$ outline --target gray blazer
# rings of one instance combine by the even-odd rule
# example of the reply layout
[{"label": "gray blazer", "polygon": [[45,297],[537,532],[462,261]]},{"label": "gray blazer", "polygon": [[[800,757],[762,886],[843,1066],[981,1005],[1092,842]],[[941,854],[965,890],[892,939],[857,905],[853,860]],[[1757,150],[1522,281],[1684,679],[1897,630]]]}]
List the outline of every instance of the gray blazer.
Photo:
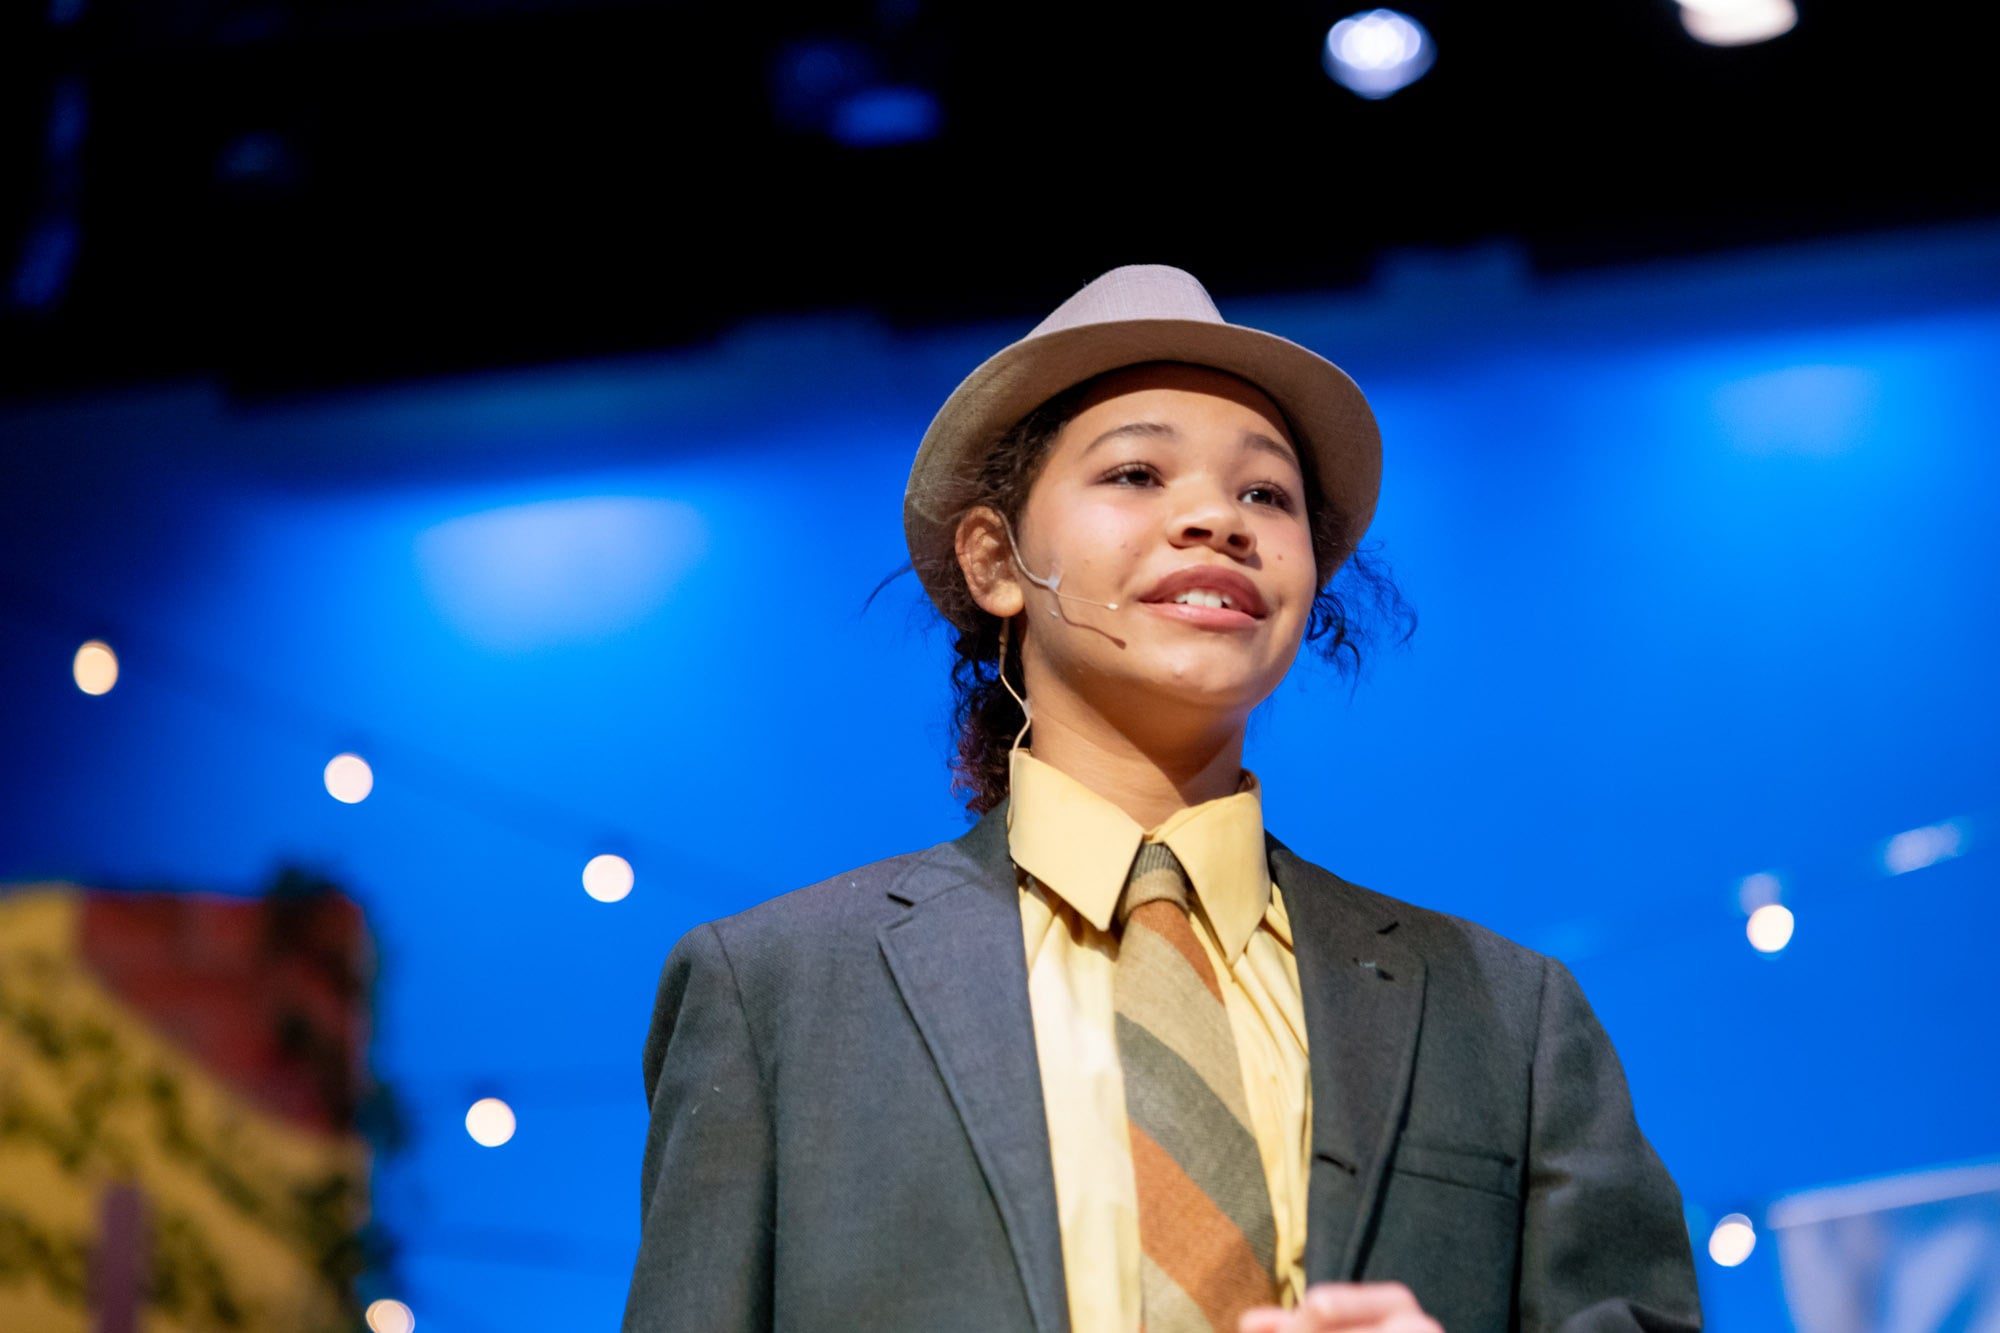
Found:
[{"label": "gray blazer", "polygon": [[[641,1175],[641,1237],[623,1319],[624,1333],[1006,1330],[1067,1333],[1067,1292],[1004,802],[960,837],[873,863],[689,931],[666,958],[642,1063],[651,1116]],[[1308,1035],[1313,1102],[1305,1268],[1308,1280],[1401,1280],[1446,1330],[1699,1330],[1701,1314],[1679,1191],[1635,1121],[1620,1060],[1568,968],[1473,923],[1354,886],[1295,853],[1266,830],[1270,866],[1292,920]]]}]

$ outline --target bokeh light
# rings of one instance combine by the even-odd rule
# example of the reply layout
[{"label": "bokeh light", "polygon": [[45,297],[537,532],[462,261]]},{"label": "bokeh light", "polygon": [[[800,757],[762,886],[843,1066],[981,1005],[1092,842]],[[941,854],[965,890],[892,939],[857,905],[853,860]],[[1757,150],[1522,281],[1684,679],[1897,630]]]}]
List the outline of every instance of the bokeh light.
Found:
[{"label": "bokeh light", "polygon": [[1924,868],[1960,854],[1965,842],[1962,824],[1957,821],[1946,822],[1905,831],[1889,839],[1884,847],[1882,861],[1885,872],[1894,875]]},{"label": "bokeh light", "polygon": [[361,757],[349,751],[333,757],[324,768],[324,781],[326,789],[336,800],[351,804],[364,800],[372,792],[373,781],[372,768]]},{"label": "bokeh light", "polygon": [[1797,24],[1798,14],[1792,0],[1681,0],[1680,16],[1683,27],[1692,36],[1708,45],[1723,46],[1744,45],[1769,40],[1790,30]]},{"label": "bokeh light", "polygon": [[468,1110],[465,1121],[467,1132],[476,1142],[487,1147],[498,1147],[510,1141],[516,1131],[516,1118],[510,1106],[498,1098],[486,1097],[478,1100]]},{"label": "bokeh light", "polygon": [[365,1321],[371,1333],[413,1333],[415,1323],[413,1311],[403,1302],[391,1299],[379,1299],[370,1303],[365,1312]]},{"label": "bokeh light", "polygon": [[109,645],[100,640],[93,639],[80,646],[73,657],[72,669],[74,682],[83,693],[95,696],[108,693],[115,685],[118,675],[118,660]]},{"label": "bokeh light", "polygon": [[1785,948],[1791,940],[1794,932],[1795,920],[1793,913],[1783,905],[1772,903],[1759,908],[1751,914],[1746,926],[1746,934],[1752,946],[1762,953],[1775,953]]},{"label": "bokeh light", "polygon": [[1322,49],[1322,66],[1330,77],[1363,98],[1380,99],[1397,92],[1423,75],[1435,61],[1435,49],[1426,30],[1411,17],[1391,9],[1376,8],[1338,20],[1329,30]]},{"label": "bokeh light", "polygon": [[1738,900],[1742,911],[1747,914],[1755,913],[1759,908],[1780,902],[1782,886],[1777,875],[1767,872],[1758,872],[1744,877],[1738,886]]},{"label": "bokeh light", "polygon": [[630,893],[634,884],[634,872],[629,862],[621,856],[606,853],[593,857],[585,866],[582,877],[583,885],[588,895],[599,901],[608,903],[620,901]]},{"label": "bokeh light", "polygon": [[1708,1251],[1712,1260],[1720,1266],[1733,1267],[1740,1265],[1751,1255],[1756,1243],[1756,1234],[1750,1219],[1742,1213],[1733,1213],[1725,1216],[1717,1223],[1709,1238]]}]

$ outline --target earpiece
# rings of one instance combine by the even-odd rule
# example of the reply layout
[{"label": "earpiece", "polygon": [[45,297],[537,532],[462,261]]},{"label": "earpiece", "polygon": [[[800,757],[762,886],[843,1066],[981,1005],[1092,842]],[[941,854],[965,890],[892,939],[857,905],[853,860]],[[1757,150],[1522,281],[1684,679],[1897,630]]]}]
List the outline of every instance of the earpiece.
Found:
[{"label": "earpiece", "polygon": [[[1022,559],[1011,528],[1011,524],[1003,514],[1003,524],[1006,528],[1014,561],[1028,579],[1046,588],[1058,597],[1081,601],[1113,610],[1121,609],[1119,603],[1108,603],[1060,592],[1059,585],[1063,576],[1059,571],[1052,580],[1039,576],[1028,569]],[[1059,615],[1059,608],[1053,606],[1049,608],[1051,615]]]},{"label": "earpiece", "polygon": [[[1046,588],[1060,598],[1081,601],[1115,611],[1121,608],[1121,603],[1108,603],[1061,592],[1059,586],[1063,575],[1059,571],[1053,579],[1041,577],[1027,568],[1021,557],[1009,520],[1003,515],[1003,524],[1006,528],[1013,560],[1029,580]],[[1005,672],[1007,651],[1011,622],[1011,618],[1002,621],[998,676],[1002,684],[1021,706],[1024,716],[1023,724],[1015,738],[1013,748],[1018,749],[1031,724],[1032,716],[1028,700],[1015,691]],[[1050,606],[1050,615],[1060,615],[1059,607]]]}]

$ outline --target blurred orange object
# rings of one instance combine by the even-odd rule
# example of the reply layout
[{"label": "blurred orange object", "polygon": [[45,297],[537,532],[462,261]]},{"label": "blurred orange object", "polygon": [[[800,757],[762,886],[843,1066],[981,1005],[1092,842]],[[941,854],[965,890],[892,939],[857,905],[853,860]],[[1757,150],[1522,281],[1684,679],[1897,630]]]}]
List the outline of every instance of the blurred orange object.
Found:
[{"label": "blurred orange object", "polygon": [[33,1333],[178,1333],[217,1328],[313,1333],[360,1326],[353,1286],[361,1258],[355,1239],[367,1213],[368,1146],[353,1125],[364,1082],[373,951],[358,906],[338,892],[274,892],[259,900],[190,893],[119,893],[56,883],[12,886],[0,893],[0,1238],[0,1328]]}]

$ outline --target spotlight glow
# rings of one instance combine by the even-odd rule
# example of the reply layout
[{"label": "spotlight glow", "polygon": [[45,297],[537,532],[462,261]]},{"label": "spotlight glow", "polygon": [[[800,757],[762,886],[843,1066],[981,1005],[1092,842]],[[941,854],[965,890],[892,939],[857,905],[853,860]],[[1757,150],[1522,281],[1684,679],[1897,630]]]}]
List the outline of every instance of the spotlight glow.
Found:
[{"label": "spotlight glow", "polygon": [[371,1333],[413,1333],[415,1326],[413,1311],[406,1304],[392,1299],[379,1299],[370,1303],[365,1312],[365,1321]]},{"label": "spotlight glow", "polygon": [[1680,16],[1684,29],[1692,36],[1706,44],[1717,46],[1745,45],[1772,39],[1796,26],[1798,15],[1792,0],[1681,0]]},{"label": "spotlight glow", "polygon": [[78,689],[89,695],[98,696],[109,692],[116,682],[118,674],[118,663],[114,651],[102,641],[93,639],[80,646],[73,657],[72,667],[73,679]]},{"label": "spotlight glow", "polygon": [[1782,884],[1777,876],[1768,872],[1757,872],[1743,878],[1738,887],[1738,900],[1742,910],[1747,914],[1753,913],[1761,907],[1780,902]]},{"label": "spotlight glow", "polygon": [[1732,1213],[1722,1218],[1716,1225],[1709,1238],[1708,1249],[1711,1259],[1720,1266],[1733,1267],[1740,1265],[1751,1255],[1756,1243],[1756,1234],[1750,1219],[1742,1213]]},{"label": "spotlight glow", "polygon": [[325,767],[323,778],[328,793],[337,800],[350,804],[360,803],[372,792],[373,781],[372,769],[361,757],[349,751],[333,757]]},{"label": "spotlight glow", "polygon": [[1421,77],[1435,61],[1435,49],[1426,30],[1411,17],[1390,9],[1377,8],[1341,19],[1329,29],[1322,50],[1322,65],[1330,77],[1363,98],[1380,99],[1399,91]]},{"label": "spotlight glow", "polygon": [[1793,913],[1781,904],[1772,903],[1758,908],[1751,914],[1746,927],[1746,933],[1751,945],[1759,951],[1768,954],[1778,952],[1787,946],[1793,935],[1795,922]]},{"label": "spotlight glow", "polygon": [[498,1098],[486,1097],[478,1100],[469,1108],[465,1120],[467,1132],[476,1142],[487,1147],[498,1147],[510,1141],[516,1131],[516,1118],[510,1107]]},{"label": "spotlight glow", "polygon": [[597,901],[608,903],[620,901],[631,892],[634,882],[634,873],[630,864],[622,857],[607,853],[593,857],[584,868],[582,880],[586,892]]},{"label": "spotlight glow", "polygon": [[1888,840],[1883,850],[1882,860],[1885,872],[1894,875],[1924,868],[1960,854],[1963,849],[1964,828],[1958,821],[1947,821],[1942,823],[1905,831]]}]

